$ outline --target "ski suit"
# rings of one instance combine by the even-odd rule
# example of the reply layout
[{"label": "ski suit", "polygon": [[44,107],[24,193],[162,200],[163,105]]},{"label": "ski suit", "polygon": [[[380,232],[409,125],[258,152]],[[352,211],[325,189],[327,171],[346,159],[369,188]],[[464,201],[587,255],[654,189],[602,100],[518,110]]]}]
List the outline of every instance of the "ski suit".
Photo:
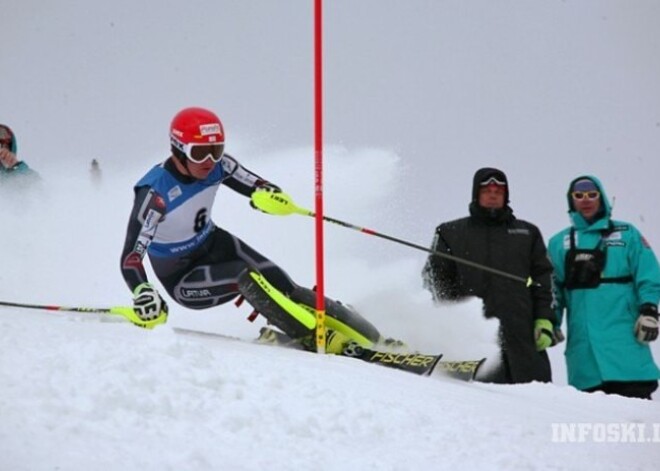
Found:
[{"label": "ski suit", "polygon": [[[248,197],[260,186],[269,183],[241,165],[231,156],[224,154],[221,160],[203,181],[181,174],[171,159],[152,168],[135,186],[135,198],[128,225],[124,247],[121,256],[121,272],[131,291],[147,280],[143,259],[148,254],[153,270],[168,293],[177,303],[192,309],[205,309],[225,303],[244,293],[239,293],[239,277],[248,269],[257,270],[279,291],[288,297],[309,298],[309,290],[299,286],[277,265],[229,232],[216,226],[211,218],[216,195],[221,183]],[[378,339],[378,332],[356,313],[347,315],[346,324],[366,329]],[[289,336],[297,339],[302,330],[294,318],[285,319],[286,324],[276,323]],[[261,312],[267,318],[269,313]]]},{"label": "ski suit", "polygon": [[203,309],[227,302],[238,295],[237,280],[240,273],[248,267],[256,268],[266,276],[276,288],[285,293],[290,293],[296,286],[284,271],[235,236],[215,225],[211,217],[214,200],[221,183],[248,197],[259,184],[266,183],[263,179],[243,167],[229,155],[225,155],[205,180],[198,180],[180,173],[170,159],[154,167],[135,185],[135,199],[128,226],[126,239],[121,258],[121,269],[124,279],[131,290],[148,279],[141,259],[148,253],[153,270],[171,297],[178,303],[192,309]]}]

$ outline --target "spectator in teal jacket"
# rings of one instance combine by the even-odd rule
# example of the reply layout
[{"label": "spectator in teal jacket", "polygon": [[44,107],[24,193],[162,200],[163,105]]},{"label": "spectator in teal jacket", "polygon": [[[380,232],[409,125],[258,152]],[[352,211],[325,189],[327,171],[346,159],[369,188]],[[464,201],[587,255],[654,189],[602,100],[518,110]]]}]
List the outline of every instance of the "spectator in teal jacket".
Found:
[{"label": "spectator in teal jacket", "polygon": [[648,343],[658,337],[658,303],[660,299],[660,267],[652,249],[636,227],[629,223],[611,219],[611,207],[600,181],[592,176],[580,176],[570,183],[567,198],[572,225],[552,237],[549,243],[549,255],[554,267],[555,307],[559,326],[565,310],[567,317],[567,335],[566,358],[569,384],[580,390],[590,392],[597,391],[631,397],[651,399],[651,393],[657,389],[660,371],[654,362]]},{"label": "spectator in teal jacket", "polygon": [[37,173],[33,170],[24,162],[17,159],[17,143],[15,135],[7,125],[0,124],[0,182],[13,177],[29,177],[32,179],[38,177]]}]

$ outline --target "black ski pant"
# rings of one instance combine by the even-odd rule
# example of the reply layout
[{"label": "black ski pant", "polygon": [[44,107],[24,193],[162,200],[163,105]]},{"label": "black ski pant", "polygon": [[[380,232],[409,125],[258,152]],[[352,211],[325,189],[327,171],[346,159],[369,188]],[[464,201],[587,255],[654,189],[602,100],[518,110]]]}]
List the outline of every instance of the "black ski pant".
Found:
[{"label": "black ski pant", "polygon": [[179,304],[191,309],[204,309],[216,306],[230,301],[238,296],[238,276],[248,268],[256,269],[266,277],[272,285],[284,294],[289,295],[297,286],[287,274],[277,265],[232,234],[220,228],[216,227],[201,247],[179,258],[166,258],[150,257],[151,264],[157,276],[170,296]]}]

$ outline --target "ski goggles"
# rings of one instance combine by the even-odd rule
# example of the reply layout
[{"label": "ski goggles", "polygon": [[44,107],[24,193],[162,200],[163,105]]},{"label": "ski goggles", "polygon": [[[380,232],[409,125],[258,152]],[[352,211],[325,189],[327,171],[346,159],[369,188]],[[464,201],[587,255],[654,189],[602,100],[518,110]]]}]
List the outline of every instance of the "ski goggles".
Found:
[{"label": "ski goggles", "polygon": [[218,163],[221,160],[224,153],[224,144],[185,144],[181,146],[181,150],[184,152],[188,159],[195,163],[201,164],[210,158],[214,163]]},{"label": "ski goggles", "polygon": [[598,199],[600,196],[600,192],[595,190],[591,190],[593,191],[573,191],[572,194],[573,199],[578,200],[584,200],[582,199],[593,200]]},{"label": "ski goggles", "polygon": [[486,180],[482,181],[479,186],[485,187],[491,185],[501,186],[505,186],[507,185],[505,181],[499,180],[496,176],[492,176]]}]

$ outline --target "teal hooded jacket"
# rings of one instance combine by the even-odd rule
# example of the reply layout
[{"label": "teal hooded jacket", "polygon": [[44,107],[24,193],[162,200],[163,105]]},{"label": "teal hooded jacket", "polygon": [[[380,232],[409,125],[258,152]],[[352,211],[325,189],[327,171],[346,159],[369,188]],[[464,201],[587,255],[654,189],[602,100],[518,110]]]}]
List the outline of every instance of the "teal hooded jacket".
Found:
[{"label": "teal hooded jacket", "polygon": [[[657,305],[660,300],[660,266],[652,250],[637,228],[629,223],[611,219],[611,207],[601,182],[593,176],[580,176],[572,181],[567,194],[569,213],[575,233],[576,249],[595,249],[602,241],[606,256],[606,263],[600,278],[631,277],[632,281],[624,283],[604,282],[594,289],[568,289],[564,288],[566,252],[570,249],[570,226],[556,234],[549,241],[548,252],[554,267],[554,290],[557,321],[560,326],[565,310],[567,318],[567,344],[565,352],[569,384],[581,390],[589,389],[607,381],[645,381],[659,379],[660,371],[654,362],[649,346],[637,342],[634,333],[634,326],[639,314],[639,307],[645,303]],[[570,192],[575,181],[585,178],[591,179],[600,190],[601,216],[590,224],[574,209]]]},{"label": "teal hooded jacket", "polygon": [[[0,182],[7,180],[14,179],[14,177],[21,175],[30,177],[30,179],[37,179],[39,175],[23,161],[19,161],[13,168],[7,169],[2,165],[0,163]],[[6,125],[1,125],[8,130],[11,136],[11,144],[10,151],[16,155],[17,155],[17,141],[16,137],[11,130]]]}]

